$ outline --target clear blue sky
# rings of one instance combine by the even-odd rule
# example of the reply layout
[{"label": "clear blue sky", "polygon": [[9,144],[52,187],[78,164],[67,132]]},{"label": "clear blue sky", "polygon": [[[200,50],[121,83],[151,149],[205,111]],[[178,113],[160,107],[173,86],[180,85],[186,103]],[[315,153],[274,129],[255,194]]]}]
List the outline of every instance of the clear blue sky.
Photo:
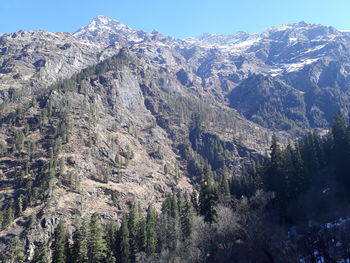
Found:
[{"label": "clear blue sky", "polygon": [[302,21],[327,25],[331,25],[339,29],[350,29],[350,0],[344,0],[208,0],[1,0],[0,9],[0,33],[14,32],[23,29],[41,29],[49,31],[59,31],[72,32],[85,25],[96,15],[104,15],[118,20],[136,29],[141,29],[149,32],[156,29],[166,35],[180,37],[197,36],[204,32],[227,34],[242,30],[249,32],[259,32],[270,26],[274,26]]}]

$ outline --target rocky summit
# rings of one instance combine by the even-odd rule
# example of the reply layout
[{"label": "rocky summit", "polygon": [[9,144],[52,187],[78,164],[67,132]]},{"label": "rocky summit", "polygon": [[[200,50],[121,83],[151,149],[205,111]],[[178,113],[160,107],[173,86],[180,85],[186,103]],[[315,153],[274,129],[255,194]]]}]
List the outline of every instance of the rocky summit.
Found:
[{"label": "rocky summit", "polygon": [[71,226],[82,217],[98,213],[104,221],[112,219],[119,222],[125,213],[137,202],[143,210],[151,203],[159,210],[161,203],[169,193],[192,194],[200,182],[204,167],[209,167],[217,175],[240,175],[242,168],[253,160],[262,160],[270,148],[271,138],[274,133],[284,145],[291,139],[312,129],[327,130],[337,112],[349,113],[350,85],[350,34],[327,26],[308,24],[304,22],[268,28],[265,32],[252,34],[241,32],[231,35],[205,34],[195,38],[181,39],[165,36],[156,31],[149,33],[133,29],[115,20],[99,15],[89,24],[73,33],[34,31],[22,31],[0,35],[0,199],[1,215],[0,250],[6,259],[6,249],[14,238],[23,238],[27,257],[32,260],[35,247],[49,238],[61,219]]}]

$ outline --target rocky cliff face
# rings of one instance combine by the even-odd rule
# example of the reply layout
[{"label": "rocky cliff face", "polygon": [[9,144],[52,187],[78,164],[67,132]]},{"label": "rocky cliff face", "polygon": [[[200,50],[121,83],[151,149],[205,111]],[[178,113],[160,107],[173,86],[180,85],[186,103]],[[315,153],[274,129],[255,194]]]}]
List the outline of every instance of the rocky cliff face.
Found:
[{"label": "rocky cliff face", "polygon": [[271,28],[260,34],[240,33],[228,36],[206,34],[201,37],[182,40],[164,36],[158,32],[148,33],[132,29],[114,20],[100,16],[73,34],[36,31],[21,31],[16,33],[0,35],[0,88],[1,92],[0,167],[1,171],[0,202],[3,218],[16,217],[2,225],[1,238],[2,250],[15,236],[24,237],[27,250],[31,256],[34,245],[48,237],[59,220],[74,221],[97,211],[105,219],[119,220],[132,203],[140,202],[143,208],[150,203],[158,204],[170,192],[192,192],[192,183],[200,181],[201,167],[207,161],[217,174],[237,173],[242,164],[252,158],[260,159],[269,147],[271,134],[276,131],[282,141],[287,141],[293,130],[314,127],[327,128],[336,110],[347,111],[349,96],[349,35],[333,28],[302,23]]},{"label": "rocky cliff face", "polygon": [[[47,86],[60,79],[68,77],[86,67],[98,63],[97,55],[99,50],[96,46],[89,44],[80,42],[69,33],[53,33],[41,31],[20,31],[12,34],[4,34],[0,36],[0,58],[1,68],[0,72],[1,90],[6,93],[9,90],[21,90],[27,94],[35,90]],[[8,98],[4,96],[2,99]]]}]

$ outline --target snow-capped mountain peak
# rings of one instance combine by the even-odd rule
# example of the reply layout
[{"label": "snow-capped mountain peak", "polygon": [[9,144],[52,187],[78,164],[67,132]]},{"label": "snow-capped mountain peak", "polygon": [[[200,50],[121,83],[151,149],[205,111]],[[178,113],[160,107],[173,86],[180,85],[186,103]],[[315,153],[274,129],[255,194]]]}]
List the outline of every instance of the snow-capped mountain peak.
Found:
[{"label": "snow-capped mountain peak", "polygon": [[109,18],[105,16],[99,15],[91,21],[91,22],[87,27],[94,30],[99,29],[99,30],[103,29],[118,30],[124,30],[122,29],[132,30],[127,26],[114,19]]},{"label": "snow-capped mountain peak", "polygon": [[97,22],[99,23],[106,24],[113,22],[116,22],[117,20],[112,19],[108,17],[101,15],[99,15],[97,16],[92,20]]},{"label": "snow-capped mountain peak", "polygon": [[137,42],[142,41],[142,36],[144,32],[135,30],[120,22],[114,19],[109,18],[105,16],[99,15],[92,20],[87,26],[81,28],[73,34],[76,38],[103,46],[107,46],[117,42],[120,43],[132,41]]},{"label": "snow-capped mountain peak", "polygon": [[112,31],[110,32],[124,30],[130,31],[134,31],[127,26],[123,24],[116,20],[103,16],[100,15],[95,18],[86,26],[81,28],[73,34],[77,37],[78,37],[82,36],[88,32],[105,31]]}]

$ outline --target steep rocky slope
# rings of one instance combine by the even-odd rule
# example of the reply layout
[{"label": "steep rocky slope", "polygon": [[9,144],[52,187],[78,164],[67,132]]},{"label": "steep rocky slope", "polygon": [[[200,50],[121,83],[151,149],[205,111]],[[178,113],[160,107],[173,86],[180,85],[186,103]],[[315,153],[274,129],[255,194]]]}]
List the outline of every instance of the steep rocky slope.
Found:
[{"label": "steep rocky slope", "polygon": [[1,55],[0,60],[1,68],[0,75],[2,95],[2,99],[8,98],[9,94],[8,90],[17,90],[21,90],[26,93],[35,89],[39,89],[48,85],[60,79],[68,77],[74,73],[90,65],[96,64],[98,60],[97,56],[98,48],[90,44],[85,44],[76,40],[70,33],[53,33],[41,31],[18,31],[20,32],[9,34],[4,34],[0,36]]},{"label": "steep rocky slope", "polygon": [[[3,219],[2,244],[6,245],[15,236],[24,236],[28,256],[32,256],[34,246],[49,236],[60,219],[72,223],[79,218],[97,212],[105,219],[119,220],[134,202],[139,202],[144,209],[150,202],[157,205],[169,192],[192,192],[191,182],[200,181],[200,170],[207,157],[206,153],[212,146],[217,152],[209,161],[219,174],[225,169],[236,172],[240,164],[252,156],[258,157],[268,146],[270,135],[268,131],[253,124],[241,117],[235,111],[209,98],[205,99],[195,91],[201,87],[189,89],[180,82],[176,73],[169,73],[156,63],[150,63],[148,57],[122,47],[118,54],[69,78],[41,90],[39,95],[26,96],[4,102],[4,111],[2,117],[2,156],[0,160],[2,172],[2,195]],[[194,132],[194,113],[202,119]],[[225,146],[226,150],[214,147],[213,142]]]}]

